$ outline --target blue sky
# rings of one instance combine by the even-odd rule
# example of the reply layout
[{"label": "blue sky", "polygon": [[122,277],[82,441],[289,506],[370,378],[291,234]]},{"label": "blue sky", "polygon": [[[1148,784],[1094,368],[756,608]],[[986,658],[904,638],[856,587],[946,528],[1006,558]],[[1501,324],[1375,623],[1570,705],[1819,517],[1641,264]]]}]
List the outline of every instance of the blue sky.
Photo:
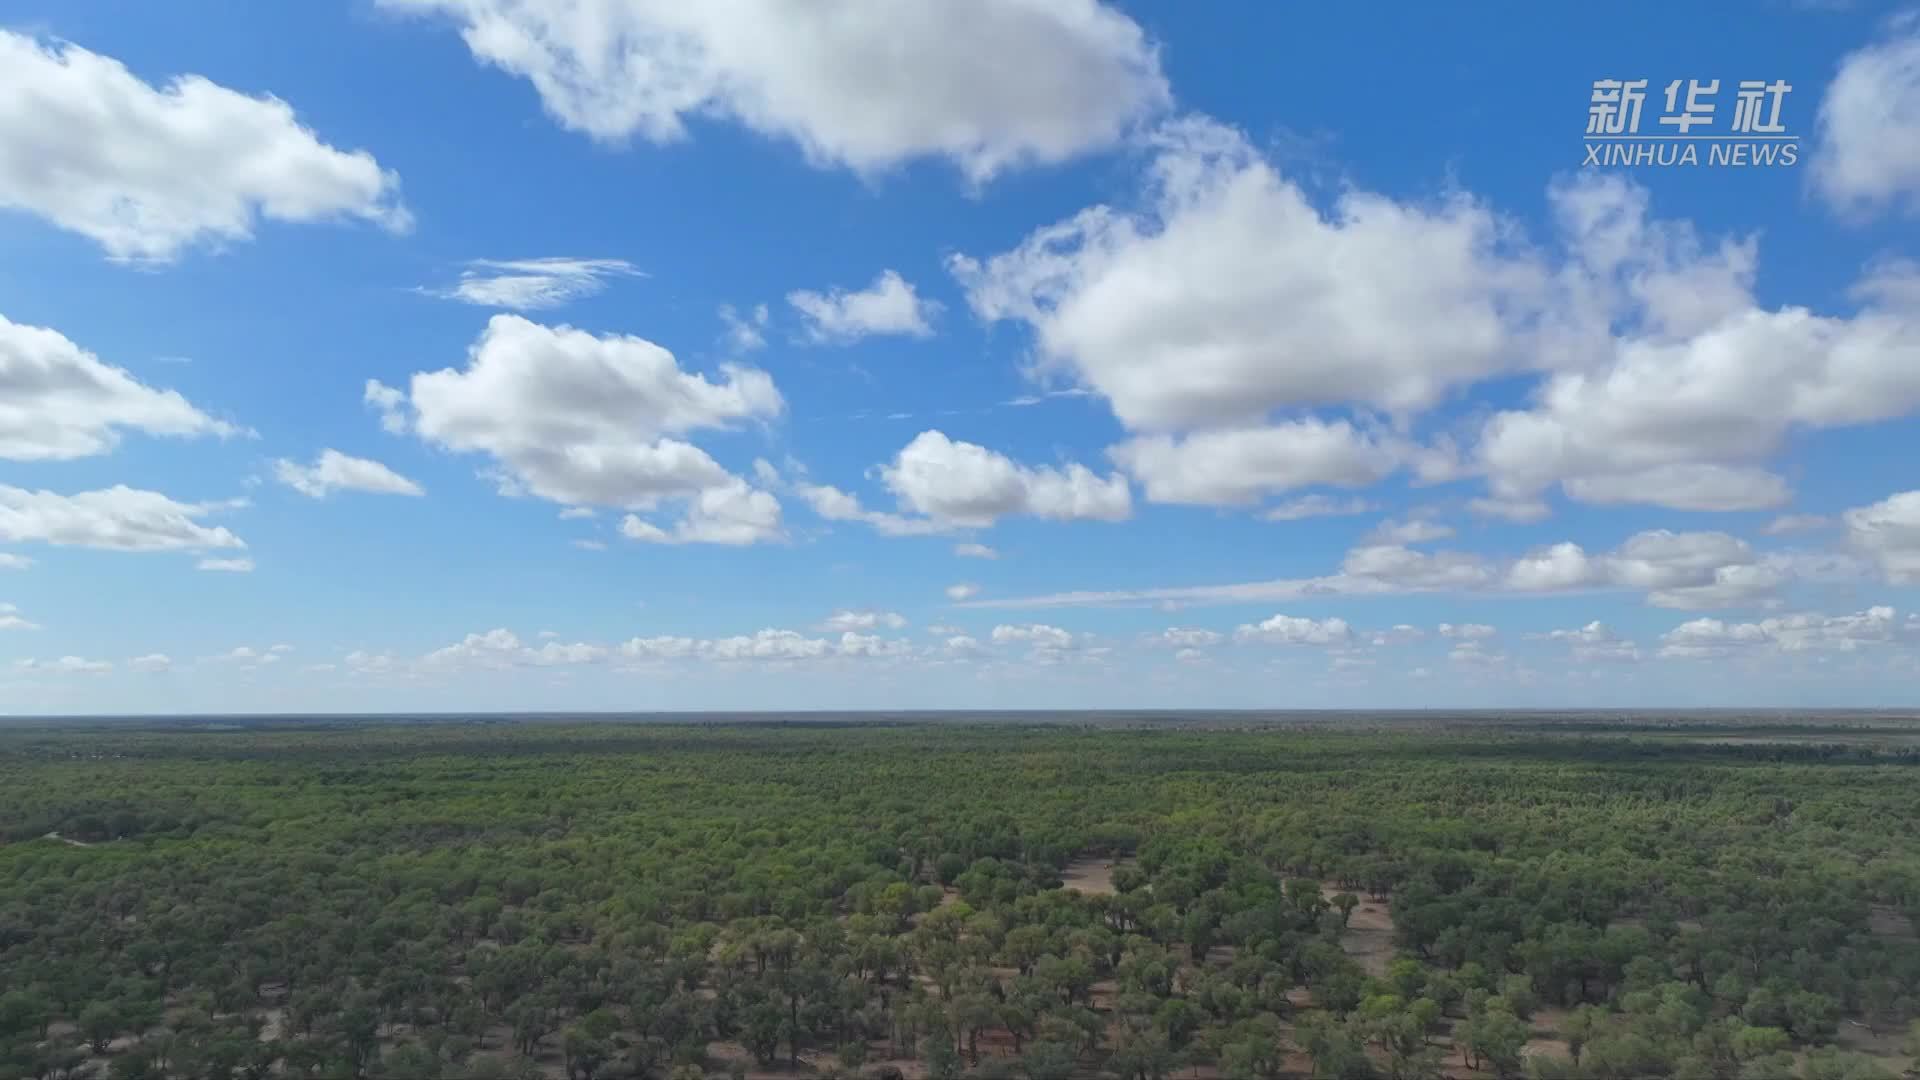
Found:
[{"label": "blue sky", "polygon": [[[23,4],[0,23],[0,712],[937,707],[1908,704],[1920,663],[1920,268],[1920,19],[1896,5],[1769,3],[1745,9],[1407,9],[1391,28],[1329,7],[1048,3],[782,5],[591,0],[555,18],[503,0],[357,0],[341,5]],[[1792,166],[1582,166],[1591,93],[1597,79],[1648,79],[1640,134],[1659,134],[1668,82],[1719,80],[1710,132],[1732,142],[1736,83],[1778,83]]]}]

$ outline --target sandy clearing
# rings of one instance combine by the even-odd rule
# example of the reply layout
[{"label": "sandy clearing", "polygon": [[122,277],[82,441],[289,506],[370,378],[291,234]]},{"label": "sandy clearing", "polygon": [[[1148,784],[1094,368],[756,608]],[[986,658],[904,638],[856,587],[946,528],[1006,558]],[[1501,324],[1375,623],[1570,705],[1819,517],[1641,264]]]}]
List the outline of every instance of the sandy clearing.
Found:
[{"label": "sandy clearing", "polygon": [[1136,860],[1129,856],[1114,860],[1101,857],[1081,857],[1069,862],[1060,872],[1062,888],[1076,890],[1085,895],[1113,895],[1117,891],[1113,884],[1113,873],[1118,867],[1135,865]]},{"label": "sandy clearing", "polygon": [[[1394,941],[1395,928],[1387,903],[1371,900],[1362,895],[1361,901],[1353,910],[1341,939],[1342,949],[1357,961],[1367,974],[1380,977],[1385,975],[1395,952]],[[1322,885],[1322,894],[1330,903],[1333,896],[1345,891],[1330,885]]]}]

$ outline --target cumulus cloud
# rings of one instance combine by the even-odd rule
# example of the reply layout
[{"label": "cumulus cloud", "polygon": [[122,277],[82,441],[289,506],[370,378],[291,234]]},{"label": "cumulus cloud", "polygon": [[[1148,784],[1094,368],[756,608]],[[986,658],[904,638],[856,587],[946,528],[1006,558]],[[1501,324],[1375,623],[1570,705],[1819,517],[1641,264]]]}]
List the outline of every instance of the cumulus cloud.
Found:
[{"label": "cumulus cloud", "polygon": [[548,257],[511,260],[478,259],[470,261],[454,286],[427,290],[431,295],[477,305],[523,311],[557,307],[602,292],[609,278],[620,276],[644,276],[635,266],[623,259]]},{"label": "cumulus cloud", "polygon": [[1027,467],[977,444],[953,440],[938,430],[923,432],[899,452],[893,462],[880,468],[881,481],[895,494],[904,508],[940,523],[966,527],[986,527],[1002,516],[1026,515],[1059,520],[1081,519],[1119,521],[1131,516],[1131,497],[1125,478],[1115,475],[1102,478],[1077,462],[1058,467]]},{"label": "cumulus cloud", "polygon": [[897,630],[907,626],[907,619],[898,613],[883,611],[861,611],[842,609],[835,612],[820,624],[819,629],[824,632],[839,633],[853,631],[865,631],[881,628]]},{"label": "cumulus cloud", "polygon": [[347,491],[414,496],[424,495],[424,490],[416,483],[396,473],[380,462],[351,456],[330,448],[323,450],[312,465],[303,465],[287,459],[277,459],[273,465],[279,482],[310,498],[322,499],[336,491]]},{"label": "cumulus cloud", "polygon": [[1483,640],[1491,638],[1498,634],[1497,628],[1489,625],[1472,623],[1456,624],[1442,622],[1436,630],[1442,638],[1462,640]]},{"label": "cumulus cloud", "polygon": [[1259,623],[1240,625],[1233,634],[1236,641],[1288,645],[1312,645],[1321,646],[1344,645],[1353,640],[1353,630],[1345,620],[1337,617],[1321,620],[1277,614]]},{"label": "cumulus cloud", "polygon": [[1402,545],[1428,543],[1452,537],[1456,533],[1452,527],[1426,519],[1417,518],[1403,521],[1383,521],[1366,535],[1365,542],[1373,544]]},{"label": "cumulus cloud", "polygon": [[893,270],[883,271],[867,289],[851,292],[836,287],[826,293],[798,289],[788,294],[788,302],[805,318],[807,339],[820,343],[847,343],[875,335],[927,337],[933,333],[931,321],[941,307],[935,302],[917,297],[914,287]]},{"label": "cumulus cloud", "polygon": [[1148,639],[1151,644],[1179,649],[1198,649],[1217,645],[1225,640],[1225,636],[1215,631],[1202,628],[1187,628],[1173,627],[1164,630]]},{"label": "cumulus cloud", "polygon": [[959,583],[948,586],[945,590],[945,594],[951,601],[967,601],[978,595],[980,590],[978,585],[967,583]]},{"label": "cumulus cloud", "polygon": [[815,513],[824,519],[838,521],[855,521],[868,524],[884,535],[893,536],[925,535],[948,531],[955,527],[926,518],[906,516],[864,508],[857,497],[832,486],[802,483],[796,486],[796,491]]},{"label": "cumulus cloud", "polygon": [[[496,670],[527,666],[540,667],[596,663],[606,659],[611,653],[606,647],[585,643],[565,644],[551,640],[538,647],[527,646],[512,632],[504,628],[497,628],[486,632],[468,634],[460,641],[429,652],[418,661],[419,666],[426,671],[468,668]],[[362,654],[352,654],[348,658],[349,667],[367,667]],[[355,656],[362,656],[363,662],[355,664]],[[382,664],[383,669],[392,665]]]},{"label": "cumulus cloud", "polygon": [[722,116],[761,134],[796,142],[810,160],[870,173],[918,158],[946,158],[976,182],[1018,165],[1055,163],[1115,141],[1140,117],[1162,108],[1171,97],[1153,46],[1132,19],[1094,0],[1003,0],[897,9],[749,2],[683,4],[662,0],[583,0],[563,8],[505,0],[380,0],[394,10],[439,14],[456,22],[475,59],[530,81],[549,114],[567,128],[610,142],[636,135],[656,143],[681,139],[689,116]]},{"label": "cumulus cloud", "polygon": [[286,649],[272,648],[256,648],[242,644],[226,652],[204,658],[205,662],[233,666],[245,671],[253,671],[278,663]]},{"label": "cumulus cloud", "polygon": [[1752,622],[1728,622],[1713,618],[1700,618],[1684,623],[1663,635],[1660,656],[1672,658],[1717,658],[1748,651],[1802,652],[1831,650],[1849,651],[1893,641],[1899,629],[1893,607],[1877,606],[1849,615],[1831,616],[1814,613],[1802,613]]},{"label": "cumulus cloud", "polygon": [[128,668],[136,672],[149,673],[158,673],[170,670],[172,663],[171,659],[167,654],[161,653],[151,653],[130,659],[127,663]]},{"label": "cumulus cloud", "polygon": [[1418,593],[1505,593],[1545,595],[1585,590],[1628,589],[1642,592],[1652,606],[1686,609],[1709,609],[1772,603],[1780,586],[1815,569],[1806,559],[1757,555],[1745,542],[1723,533],[1680,533],[1652,529],[1632,536],[1615,551],[1593,554],[1571,541],[1552,545],[1513,559],[1499,560],[1459,551],[1422,551],[1396,544],[1364,544],[1348,550],[1337,572],[1316,577],[1279,579],[1219,585],[1060,593],[1019,598],[972,601],[966,606],[1004,608],[1089,606],[1233,604],[1283,600]]},{"label": "cumulus cloud", "polygon": [[250,573],[256,568],[251,558],[204,558],[195,565],[197,569],[203,571],[238,573]]},{"label": "cumulus cloud", "polygon": [[751,543],[780,537],[778,503],[769,493],[750,488],[683,435],[778,416],[785,402],[764,371],[722,364],[720,382],[682,370],[670,352],[638,336],[593,334],[566,326],[550,327],[505,314],[495,315],[470,349],[465,368],[415,373],[405,396],[374,381],[367,386],[367,402],[430,443],[453,451],[482,453],[491,458],[502,494],[528,494],[570,506],[607,506],[648,513],[668,499],[684,501],[684,518],[665,527],[631,515],[621,526],[628,537],[653,542]]},{"label": "cumulus cloud", "polygon": [[1807,514],[1790,514],[1776,517],[1762,528],[1761,532],[1766,535],[1773,536],[1832,528],[1835,524],[1834,520],[1823,515]]},{"label": "cumulus cloud", "polygon": [[1263,427],[1211,430],[1179,438],[1163,435],[1136,438],[1109,449],[1109,456],[1142,484],[1148,499],[1155,502],[1208,505],[1250,504],[1265,495],[1316,485],[1359,487],[1374,484],[1395,469],[1405,453],[1359,431],[1346,421],[1330,422],[1308,419]]},{"label": "cumulus cloud", "polygon": [[363,392],[363,400],[365,404],[379,413],[383,430],[391,434],[405,434],[408,429],[408,421],[405,411],[406,396],[404,392],[374,379],[368,379]]},{"label": "cumulus cloud", "polygon": [[999,553],[993,548],[987,545],[975,542],[967,542],[955,545],[954,552],[956,556],[992,560],[998,559]]},{"label": "cumulus cloud", "polygon": [[751,488],[743,481],[735,479],[720,485],[701,490],[688,501],[681,517],[665,529],[632,514],[625,515],[619,524],[622,535],[635,541],[665,544],[703,543],[732,546],[743,546],[782,539],[781,512],[777,499],[767,492]]},{"label": "cumulus cloud", "polygon": [[768,305],[760,304],[745,314],[739,313],[731,305],[724,305],[718,310],[726,329],[723,340],[731,353],[742,354],[762,348],[766,345],[765,333],[770,317]]},{"label": "cumulus cloud", "polygon": [[1920,20],[1910,16],[1896,22],[1886,38],[1847,55],[1826,90],[1818,117],[1818,140],[1810,163],[1815,190],[1839,213],[1858,220],[1887,211],[1920,214]]},{"label": "cumulus cloud", "polygon": [[1565,483],[1566,494],[1579,501],[1595,505],[1640,504],[1695,511],[1730,511],[1768,509],[1784,505],[1792,496],[1784,479],[1763,469],[1706,464],[1667,464],[1636,472],[1568,478]]},{"label": "cumulus cloud", "polygon": [[30,630],[39,629],[39,625],[28,620],[18,613],[18,608],[13,604],[0,602],[0,631],[13,630]]},{"label": "cumulus cloud", "polygon": [[30,558],[10,553],[0,552],[0,570],[24,570],[32,566],[35,562]]},{"label": "cumulus cloud", "polygon": [[836,637],[813,637],[794,630],[767,628],[751,634],[709,639],[668,636],[629,639],[615,650],[623,659],[637,663],[695,659],[716,662],[789,662],[843,660],[882,660],[904,657],[913,652],[908,642],[845,630]]},{"label": "cumulus cloud", "polygon": [[1632,662],[1642,659],[1641,649],[1633,642],[1622,638],[1597,619],[1577,629],[1555,629],[1541,636],[1546,640],[1568,644],[1572,658],[1582,662]]},{"label": "cumulus cloud", "polygon": [[1034,623],[1025,625],[1005,624],[995,626],[989,634],[989,641],[994,647],[1025,648],[1025,658],[1028,662],[1043,665],[1051,665],[1070,661],[1101,662],[1110,650],[1099,647],[1090,647],[1085,639],[1065,629],[1047,624]]},{"label": "cumulus cloud", "polygon": [[1517,523],[1531,523],[1543,520],[1550,516],[1551,510],[1544,501],[1530,498],[1505,498],[1479,497],[1469,500],[1468,508],[1471,512],[1484,517],[1493,517]]},{"label": "cumulus cloud", "polygon": [[226,508],[225,504],[177,502],[160,493],[121,486],[67,495],[0,485],[0,542],[34,542],[124,551],[191,550],[213,548],[245,548],[244,542],[225,527],[204,525],[199,519]]},{"label": "cumulus cloud", "polygon": [[1920,584],[1920,489],[1896,494],[1875,504],[1846,511],[1843,517],[1849,543],[1875,560],[1889,581],[1898,584]]},{"label": "cumulus cloud", "polygon": [[249,96],[194,75],[178,76],[161,89],[145,83],[118,61],[70,43],[39,40],[14,31],[0,30],[0,143],[10,151],[0,159],[0,205],[26,211],[92,240],[116,260],[167,261],[192,245],[249,239],[259,219],[309,223],[357,216],[398,232],[410,227],[410,217],[398,199],[399,178],[364,151],[345,152],[325,143],[299,122],[290,104],[270,96]]},{"label": "cumulus cloud", "polygon": [[[1574,501],[1708,511],[1775,509],[1792,496],[1786,480],[1766,466],[1796,431],[1875,423],[1920,408],[1920,271],[1896,261],[1873,266],[1854,290],[1852,314],[1763,307],[1755,297],[1759,244],[1754,236],[1705,239],[1687,222],[1655,219],[1645,190],[1615,175],[1559,179],[1547,191],[1554,222],[1549,243],[1531,243],[1516,224],[1463,194],[1415,204],[1350,190],[1323,209],[1233,130],[1193,117],[1157,130],[1139,210],[1097,206],[1034,232],[1010,252],[949,260],[977,315],[1030,327],[1041,371],[1100,394],[1134,436],[1111,451],[1153,500],[1233,506],[1300,485],[1366,486],[1403,467],[1424,484],[1482,475],[1491,489],[1472,510],[1525,523],[1548,516],[1543,494],[1555,486]],[[1465,447],[1417,439],[1419,417],[1467,388],[1509,374],[1533,379],[1525,406],[1494,412]],[[1392,413],[1391,437],[1301,410]]]},{"label": "cumulus cloud", "polygon": [[70,655],[44,660],[28,658],[16,661],[15,669],[27,674],[78,675],[101,675],[113,671],[113,663],[103,660],[92,660]]},{"label": "cumulus cloud", "polygon": [[1427,636],[1424,630],[1409,624],[1397,624],[1387,629],[1372,633],[1369,639],[1371,646],[1380,647],[1409,643],[1422,640]]},{"label": "cumulus cloud", "polygon": [[1376,508],[1374,504],[1361,497],[1336,498],[1325,494],[1316,493],[1284,501],[1264,511],[1261,516],[1265,520],[1279,522],[1326,516],[1351,516],[1370,512]]},{"label": "cumulus cloud", "polygon": [[950,263],[977,314],[990,320],[1016,319],[1031,326],[1044,363],[1063,369],[1108,399],[1121,422],[1134,429],[1230,427],[1260,423],[1273,409],[1359,403],[1408,412],[1436,404],[1450,388],[1519,365],[1511,312],[1544,286],[1544,274],[1505,242],[1506,227],[1491,211],[1464,196],[1421,207],[1354,190],[1323,213],[1237,132],[1205,119],[1186,119],[1158,132],[1145,209],[1133,214],[1102,205],[1036,231],[1014,250],[984,259],[958,255]]},{"label": "cumulus cloud", "polygon": [[1478,461],[1500,499],[1528,499],[1556,482],[1574,499],[1604,504],[1630,502],[1692,510],[1748,510],[1778,507],[1789,498],[1786,482],[1761,466],[1794,431],[1872,423],[1905,414],[1920,404],[1920,313],[1897,263],[1874,267],[1855,290],[1861,309],[1850,317],[1819,314],[1802,307],[1763,308],[1751,295],[1758,246],[1751,238],[1706,245],[1688,224],[1651,220],[1646,192],[1614,177],[1562,182],[1550,192],[1575,259],[1562,273],[1591,309],[1625,325],[1581,365],[1549,375],[1536,390],[1529,409],[1500,411],[1487,422],[1477,450]]},{"label": "cumulus cloud", "polygon": [[66,460],[108,453],[117,446],[124,431],[164,436],[235,435],[238,429],[201,411],[176,391],[150,388],[124,369],[107,364],[53,329],[17,324],[0,315],[0,458],[19,461]]}]

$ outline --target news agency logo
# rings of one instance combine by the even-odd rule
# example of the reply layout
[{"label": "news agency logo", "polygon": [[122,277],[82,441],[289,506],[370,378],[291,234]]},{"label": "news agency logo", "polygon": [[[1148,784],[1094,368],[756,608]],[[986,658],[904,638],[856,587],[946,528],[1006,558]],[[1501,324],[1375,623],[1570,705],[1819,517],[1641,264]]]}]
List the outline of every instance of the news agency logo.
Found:
[{"label": "news agency logo", "polygon": [[1714,130],[1719,80],[1672,80],[1664,90],[1664,107],[1653,133],[1641,134],[1640,125],[1649,80],[1600,79],[1593,82],[1586,130],[1584,167],[1611,166],[1672,166],[1783,167],[1797,164],[1799,136],[1789,133],[1781,117],[1783,105],[1793,87],[1783,80],[1738,82],[1730,119],[1724,130]]}]

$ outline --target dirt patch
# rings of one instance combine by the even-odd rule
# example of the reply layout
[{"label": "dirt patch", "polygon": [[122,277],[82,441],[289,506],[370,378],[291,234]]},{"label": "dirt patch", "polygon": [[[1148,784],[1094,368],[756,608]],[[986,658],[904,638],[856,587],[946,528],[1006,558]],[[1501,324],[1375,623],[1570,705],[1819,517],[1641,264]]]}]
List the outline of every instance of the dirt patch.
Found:
[{"label": "dirt patch", "polygon": [[[1342,949],[1357,961],[1367,974],[1378,977],[1385,975],[1393,957],[1395,929],[1387,903],[1368,899],[1362,896],[1361,901],[1352,911],[1341,937]],[[1322,885],[1322,895],[1329,901],[1344,890]]]},{"label": "dirt patch", "polygon": [[1082,857],[1069,862],[1060,872],[1062,888],[1076,890],[1085,895],[1114,895],[1117,891],[1113,884],[1113,872],[1120,867],[1134,865],[1135,861],[1131,856],[1116,860],[1099,857]]}]

